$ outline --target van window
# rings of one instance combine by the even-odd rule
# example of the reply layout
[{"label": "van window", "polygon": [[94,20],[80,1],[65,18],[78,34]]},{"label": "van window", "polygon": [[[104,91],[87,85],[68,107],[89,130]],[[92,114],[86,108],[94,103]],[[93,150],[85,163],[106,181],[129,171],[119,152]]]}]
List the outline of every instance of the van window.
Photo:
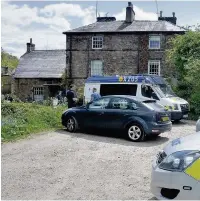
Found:
[{"label": "van window", "polygon": [[136,96],[137,89],[137,85],[135,84],[127,84],[129,85],[125,84],[102,84],[100,88],[100,92],[101,96],[110,95],[129,95]]},{"label": "van window", "polygon": [[153,98],[154,99],[159,100],[158,96],[156,94],[150,86],[146,85],[141,87],[142,96],[149,98]]}]

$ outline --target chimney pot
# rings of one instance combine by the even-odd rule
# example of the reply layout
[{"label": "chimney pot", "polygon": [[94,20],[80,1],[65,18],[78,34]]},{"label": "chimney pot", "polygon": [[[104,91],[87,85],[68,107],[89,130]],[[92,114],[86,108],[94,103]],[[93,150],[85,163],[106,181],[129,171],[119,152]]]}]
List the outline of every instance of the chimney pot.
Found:
[{"label": "chimney pot", "polygon": [[160,11],[160,17],[162,17],[162,15],[163,11]]},{"label": "chimney pot", "polygon": [[172,12],[173,17],[175,17],[175,12]]},{"label": "chimney pot", "polygon": [[133,6],[131,2],[128,2],[128,6],[130,7],[134,7]]},{"label": "chimney pot", "polygon": [[32,44],[32,38],[30,38],[30,44]]}]

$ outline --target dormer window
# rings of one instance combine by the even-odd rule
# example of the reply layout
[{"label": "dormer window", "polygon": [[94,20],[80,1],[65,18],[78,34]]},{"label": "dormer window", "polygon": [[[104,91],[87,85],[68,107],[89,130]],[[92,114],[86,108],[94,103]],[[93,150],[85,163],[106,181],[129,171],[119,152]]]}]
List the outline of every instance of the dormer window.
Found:
[{"label": "dormer window", "polygon": [[92,49],[102,49],[103,47],[103,36],[93,36],[92,39]]},{"label": "dormer window", "polygon": [[149,49],[160,49],[160,36],[158,35],[153,35],[149,36]]}]

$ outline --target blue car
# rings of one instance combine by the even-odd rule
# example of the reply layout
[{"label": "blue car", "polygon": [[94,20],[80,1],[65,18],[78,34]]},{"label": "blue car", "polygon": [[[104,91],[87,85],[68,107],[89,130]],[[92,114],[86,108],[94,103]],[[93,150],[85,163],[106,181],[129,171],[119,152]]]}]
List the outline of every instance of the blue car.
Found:
[{"label": "blue car", "polygon": [[66,127],[69,132],[74,132],[80,129],[84,129],[89,128],[94,129],[115,129],[123,131],[124,134],[129,140],[137,142],[138,141],[143,141],[147,135],[152,135],[157,136],[162,133],[171,130],[172,126],[170,115],[170,113],[165,110],[164,107],[157,103],[153,100],[149,100],[142,102],[137,101],[131,96],[126,96],[120,95],[116,96],[105,96],[96,101],[87,104],[87,105],[79,107],[71,108],[65,111],[62,115],[62,124]]}]

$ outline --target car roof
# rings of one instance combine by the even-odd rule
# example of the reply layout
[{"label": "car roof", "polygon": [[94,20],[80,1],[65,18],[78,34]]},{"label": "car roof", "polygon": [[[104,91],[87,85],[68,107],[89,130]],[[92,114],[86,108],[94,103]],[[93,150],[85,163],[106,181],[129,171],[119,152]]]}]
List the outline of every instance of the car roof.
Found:
[{"label": "car roof", "polygon": [[[118,97],[131,99],[138,102],[142,102],[143,100],[135,96],[127,95],[107,95],[105,96],[101,96],[104,97],[110,97],[110,98],[114,97]],[[153,99],[152,98],[152,100],[153,100]]]}]

